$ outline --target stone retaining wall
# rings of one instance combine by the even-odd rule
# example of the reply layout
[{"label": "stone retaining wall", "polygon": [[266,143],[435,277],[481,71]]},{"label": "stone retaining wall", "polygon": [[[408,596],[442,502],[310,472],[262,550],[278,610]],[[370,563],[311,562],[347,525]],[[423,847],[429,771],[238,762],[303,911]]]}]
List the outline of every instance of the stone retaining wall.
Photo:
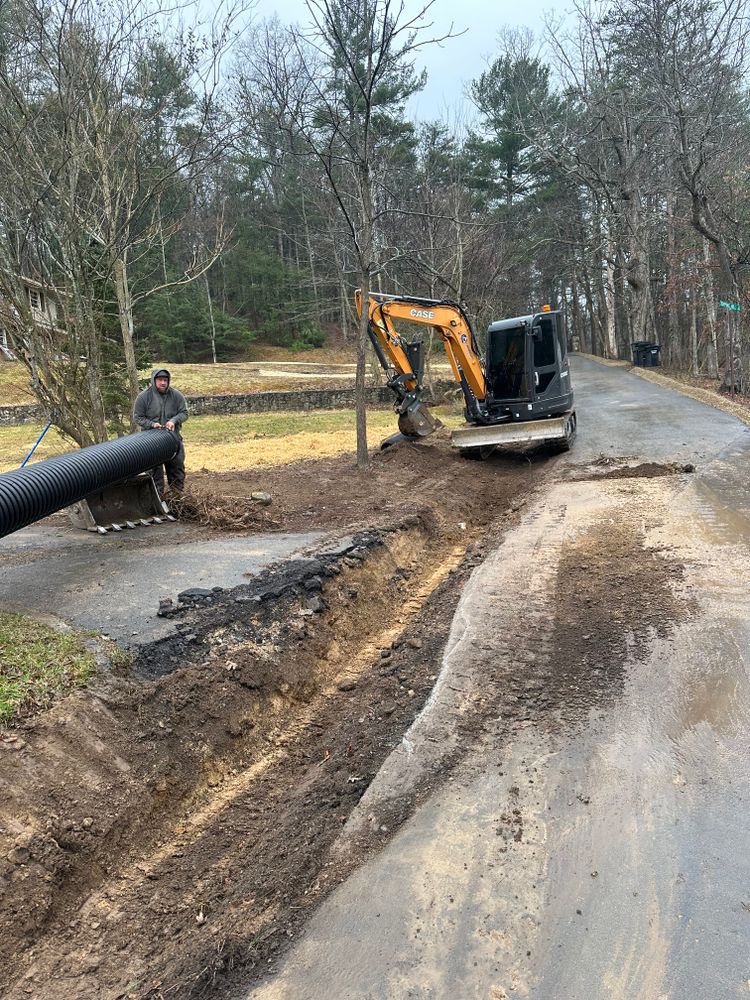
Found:
[{"label": "stone retaining wall", "polygon": [[29,405],[13,405],[9,406],[0,406],[0,426],[14,426],[32,423],[38,424],[46,422],[43,409],[39,406]]},{"label": "stone retaining wall", "polygon": [[[190,415],[219,415],[289,411],[298,411],[345,408],[350,409],[354,407],[355,389],[335,389],[265,392],[196,396],[187,396]],[[19,405],[15,406],[0,406],[0,427],[45,422],[44,410],[39,406]],[[391,406],[395,398],[391,390],[384,386],[367,388],[368,407]],[[442,380],[434,383],[434,399],[428,396],[428,403],[438,403],[444,401],[447,393],[455,393],[458,387],[453,381]]]}]

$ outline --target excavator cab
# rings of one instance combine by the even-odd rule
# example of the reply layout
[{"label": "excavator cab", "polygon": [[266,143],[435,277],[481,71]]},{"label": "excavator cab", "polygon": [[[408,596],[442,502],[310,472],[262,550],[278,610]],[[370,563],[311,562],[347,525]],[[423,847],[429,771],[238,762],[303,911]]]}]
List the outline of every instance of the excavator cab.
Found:
[{"label": "excavator cab", "polygon": [[487,412],[493,420],[505,418],[511,421],[524,421],[560,414],[572,409],[573,397],[570,381],[564,326],[560,312],[547,310],[538,313],[494,322],[488,327],[485,372],[488,392],[486,398]]}]

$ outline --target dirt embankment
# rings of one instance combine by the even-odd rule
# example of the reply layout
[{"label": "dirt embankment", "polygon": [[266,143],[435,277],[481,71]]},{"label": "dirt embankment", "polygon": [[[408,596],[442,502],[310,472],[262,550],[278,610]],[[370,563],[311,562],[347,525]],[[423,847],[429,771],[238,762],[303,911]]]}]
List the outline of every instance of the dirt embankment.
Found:
[{"label": "dirt embankment", "polygon": [[[261,968],[294,936],[310,911],[346,873],[330,860],[330,849],[359,798],[427,698],[437,673],[462,581],[482,556],[481,533],[492,523],[498,537],[538,477],[525,459],[466,463],[438,443],[378,455],[372,477],[357,477],[342,459],[310,464],[279,477],[205,478],[212,489],[266,489],[286,528],[320,526],[344,531],[360,524],[379,524],[313,557],[278,567],[229,592],[200,597],[180,612],[177,636],[143,648],[130,675],[106,679],[90,691],[71,696],[2,745],[0,779],[6,792],[0,811],[0,988],[6,997],[141,998],[216,996],[239,971],[245,979]],[[390,828],[372,832],[373,849],[408,815],[413,803],[403,802]]]},{"label": "dirt embankment", "polygon": [[289,531],[317,529],[343,530],[386,525],[414,511],[431,511],[443,537],[464,535],[490,522],[511,498],[525,495],[539,480],[540,471],[549,465],[549,455],[494,455],[485,463],[468,462],[437,435],[426,442],[404,444],[372,455],[370,468],[363,472],[356,469],[352,454],[299,462],[285,466],[265,467],[221,474],[203,472],[191,475],[187,486],[197,497],[245,499],[258,490],[269,494],[274,501],[268,508],[255,507],[258,526]]}]

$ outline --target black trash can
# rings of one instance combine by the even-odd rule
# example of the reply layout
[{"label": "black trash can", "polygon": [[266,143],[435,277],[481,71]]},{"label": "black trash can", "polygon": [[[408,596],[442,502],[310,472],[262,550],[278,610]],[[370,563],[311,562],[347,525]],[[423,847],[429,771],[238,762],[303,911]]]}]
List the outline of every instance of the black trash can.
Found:
[{"label": "black trash can", "polygon": [[648,341],[631,342],[631,347],[634,365],[640,367],[660,367],[660,354],[661,348],[658,344]]},{"label": "black trash can", "polygon": [[638,366],[642,366],[645,358],[644,350],[650,346],[650,342],[642,341],[632,342],[631,345],[633,364]]},{"label": "black trash can", "polygon": [[647,360],[645,367],[660,367],[660,356],[661,346],[654,343],[645,351],[645,353]]}]

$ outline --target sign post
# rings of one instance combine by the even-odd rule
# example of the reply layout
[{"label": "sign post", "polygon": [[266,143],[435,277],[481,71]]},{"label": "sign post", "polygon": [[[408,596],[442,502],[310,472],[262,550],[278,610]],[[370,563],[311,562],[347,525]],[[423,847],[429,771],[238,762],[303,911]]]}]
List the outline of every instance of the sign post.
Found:
[{"label": "sign post", "polygon": [[[737,315],[741,310],[740,303],[724,300],[719,300],[718,307],[726,310],[727,322],[727,339],[729,362],[725,374],[726,387],[732,395],[742,390],[742,370],[741,359],[735,359],[735,331]],[[738,368],[740,385],[738,386]]]}]

